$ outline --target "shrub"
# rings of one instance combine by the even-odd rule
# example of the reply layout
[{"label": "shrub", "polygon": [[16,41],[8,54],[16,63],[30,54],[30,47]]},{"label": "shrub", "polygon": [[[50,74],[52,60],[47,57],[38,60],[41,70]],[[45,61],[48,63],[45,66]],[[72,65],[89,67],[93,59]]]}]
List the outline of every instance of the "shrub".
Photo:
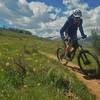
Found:
[{"label": "shrub", "polygon": [[97,53],[100,54],[100,37],[97,33],[97,30],[95,29],[93,29],[91,33],[92,33],[92,44]]}]

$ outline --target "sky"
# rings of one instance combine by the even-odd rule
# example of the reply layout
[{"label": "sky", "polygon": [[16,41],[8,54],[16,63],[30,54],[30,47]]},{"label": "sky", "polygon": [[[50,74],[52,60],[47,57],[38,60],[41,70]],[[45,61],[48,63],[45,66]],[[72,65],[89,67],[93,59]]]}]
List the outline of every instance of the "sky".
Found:
[{"label": "sky", "polygon": [[[31,32],[33,33],[31,34],[37,35],[43,37],[60,37],[59,32],[59,31],[63,25],[66,21],[68,17],[69,16],[74,12],[72,11],[78,8],[82,10],[83,16],[83,25],[84,31],[88,36],[90,33],[91,29],[96,28],[100,29],[100,0],[0,0],[0,24],[1,28],[2,26],[18,28],[27,30]],[[80,35],[80,33],[78,30],[78,35]]]},{"label": "sky", "polygon": [[[37,1],[44,2],[49,5],[52,5],[56,7],[63,7],[62,2],[62,0],[27,0],[28,2]],[[99,4],[100,6],[100,0],[81,0],[81,3],[85,3],[83,2],[88,3],[89,7],[93,8],[98,6]],[[71,1],[72,0],[70,0],[70,1]],[[74,1],[75,0],[73,0],[73,1]]]}]

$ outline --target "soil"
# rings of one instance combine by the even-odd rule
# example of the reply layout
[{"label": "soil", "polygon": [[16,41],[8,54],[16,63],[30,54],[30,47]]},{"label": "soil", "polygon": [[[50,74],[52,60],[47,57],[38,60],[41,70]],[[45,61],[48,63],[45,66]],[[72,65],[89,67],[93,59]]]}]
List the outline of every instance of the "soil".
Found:
[{"label": "soil", "polygon": [[[79,80],[83,81],[83,82],[87,87],[92,94],[95,95],[96,99],[96,100],[100,100],[100,79],[92,78],[90,78],[84,75],[81,71],[79,67],[79,66],[76,65],[71,62],[66,63],[66,61],[63,61],[62,64],[75,74],[77,75],[75,76],[77,76]],[[39,52],[42,54],[48,57],[49,58],[56,60],[58,60],[56,56],[51,54],[43,53],[45,52]]]}]

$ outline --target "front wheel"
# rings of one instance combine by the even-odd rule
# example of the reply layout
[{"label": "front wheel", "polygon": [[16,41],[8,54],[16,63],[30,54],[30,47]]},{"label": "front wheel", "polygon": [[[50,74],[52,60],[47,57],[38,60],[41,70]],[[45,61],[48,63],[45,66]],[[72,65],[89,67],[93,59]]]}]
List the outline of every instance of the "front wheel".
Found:
[{"label": "front wheel", "polygon": [[100,78],[100,63],[97,57],[93,54],[88,51],[83,50],[83,51],[80,52],[78,56],[78,63],[83,73],[89,76],[93,76],[93,77],[97,76],[98,77],[99,76]]}]

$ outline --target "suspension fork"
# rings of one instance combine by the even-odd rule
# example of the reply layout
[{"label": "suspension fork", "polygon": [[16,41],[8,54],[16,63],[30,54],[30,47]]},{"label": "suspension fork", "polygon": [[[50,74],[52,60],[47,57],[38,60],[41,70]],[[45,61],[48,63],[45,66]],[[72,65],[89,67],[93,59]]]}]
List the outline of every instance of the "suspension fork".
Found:
[{"label": "suspension fork", "polygon": [[82,46],[80,46],[81,50],[80,52],[82,52],[81,57],[84,63],[85,64],[89,63],[89,62],[88,58],[84,52],[85,51]]}]

